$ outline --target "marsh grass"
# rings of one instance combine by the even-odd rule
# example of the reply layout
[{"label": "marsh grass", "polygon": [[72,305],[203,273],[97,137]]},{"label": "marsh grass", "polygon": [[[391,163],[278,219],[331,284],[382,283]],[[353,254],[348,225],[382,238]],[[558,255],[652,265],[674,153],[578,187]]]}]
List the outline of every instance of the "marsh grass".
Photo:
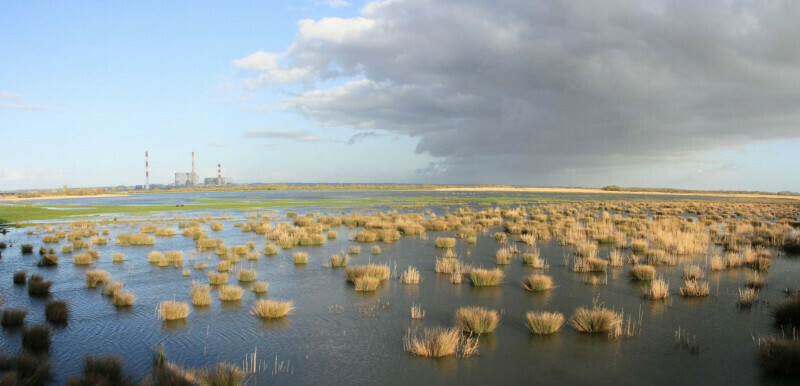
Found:
[{"label": "marsh grass", "polygon": [[710,292],[709,283],[706,281],[692,280],[684,280],[684,285],[680,289],[680,295],[684,297],[704,297],[709,296]]},{"label": "marsh grass", "polygon": [[293,258],[294,264],[300,265],[309,263],[308,262],[308,253],[306,252],[296,252],[293,254]]},{"label": "marsh grass", "polygon": [[458,271],[462,271],[462,265],[460,261],[456,258],[450,257],[444,257],[442,258],[437,258],[435,262],[435,272],[440,273],[447,274],[451,274]]},{"label": "marsh grass", "polygon": [[103,284],[109,282],[111,276],[107,271],[101,270],[90,270],[85,272],[85,278],[87,287],[91,288],[95,288],[99,284]]},{"label": "marsh grass", "polygon": [[112,253],[111,258],[113,263],[123,263],[125,259],[125,255],[124,253],[116,252],[114,253]]},{"label": "marsh grass", "polygon": [[112,299],[114,306],[119,307],[129,307],[133,305],[137,298],[133,293],[125,291],[120,290],[115,292]]},{"label": "marsh grass", "polygon": [[346,267],[350,259],[351,258],[347,255],[341,255],[335,254],[331,256],[330,261],[331,266],[335,268],[336,267]]},{"label": "marsh grass", "polygon": [[90,255],[86,254],[77,254],[73,256],[73,263],[76,265],[89,265],[91,264],[93,259]]},{"label": "marsh grass", "polygon": [[113,296],[122,289],[123,285],[122,282],[118,281],[114,281],[109,283],[104,286],[101,293],[105,296]]},{"label": "marsh grass", "polygon": [[63,245],[61,249],[62,253],[65,254],[72,253],[73,251],[73,245],[69,244],[65,245]]},{"label": "marsh grass", "polygon": [[291,313],[294,309],[293,302],[289,301],[282,301],[267,299],[257,300],[251,309],[251,314],[261,318],[272,319],[285,317]]},{"label": "marsh grass", "polygon": [[121,234],[116,236],[115,240],[116,244],[126,246],[150,246],[154,245],[154,239],[150,236],[143,234]]},{"label": "marsh grass", "polygon": [[642,297],[652,300],[659,300],[666,299],[669,295],[669,283],[662,278],[655,278],[643,291]]},{"label": "marsh grass", "polygon": [[425,312],[421,307],[421,305],[416,304],[412,304],[411,311],[411,315],[412,319],[416,319],[416,320],[425,318]]},{"label": "marsh grass", "polygon": [[58,260],[59,262],[58,256],[53,254],[44,254],[37,263],[37,266],[42,267],[53,267],[58,265]]},{"label": "marsh grass", "polygon": [[540,312],[528,311],[524,317],[524,324],[532,334],[539,335],[549,335],[558,332],[564,323],[565,319],[563,314],[555,312]]},{"label": "marsh grass", "polygon": [[451,237],[437,237],[434,242],[435,247],[438,248],[445,248],[450,249],[454,248],[456,243],[456,239]]},{"label": "marsh grass", "polygon": [[208,272],[208,276],[209,284],[212,285],[223,285],[227,283],[228,279],[228,274],[226,273],[219,273],[211,271]]},{"label": "marsh grass", "polygon": [[418,356],[436,358],[459,354],[464,357],[472,355],[477,352],[477,340],[462,337],[461,333],[458,328],[449,328],[436,327],[432,328],[425,328],[421,331],[413,331],[409,329],[404,337],[404,350]]},{"label": "marsh grass", "polygon": [[456,310],[454,320],[457,327],[464,332],[480,334],[493,332],[497,325],[500,319],[500,315],[498,311],[486,308],[471,306],[473,307],[462,307]]},{"label": "marsh grass", "polygon": [[621,252],[618,250],[612,250],[609,254],[608,262],[611,267],[622,267],[624,263],[624,259]]},{"label": "marsh grass", "polygon": [[759,338],[757,342],[756,355],[760,366],[765,372],[773,374],[779,374],[787,376],[796,376],[800,375],[800,340],[796,335],[790,338],[770,337]]},{"label": "marsh grass", "polygon": [[160,319],[165,321],[185,319],[190,312],[190,308],[188,303],[176,301],[163,301],[158,305],[157,310],[157,314]]},{"label": "marsh grass", "polygon": [[90,244],[92,245],[99,246],[103,246],[107,245],[108,240],[106,238],[98,237],[92,237],[90,240]]},{"label": "marsh grass", "polygon": [[355,283],[356,279],[364,277],[371,277],[377,279],[380,281],[387,279],[390,274],[390,269],[387,265],[369,264],[367,265],[347,267],[345,270],[345,279],[350,282]]},{"label": "marsh grass", "polygon": [[5,308],[2,313],[2,317],[0,317],[0,325],[5,326],[19,326],[23,324],[26,316],[28,315],[29,311],[24,309],[12,308]]},{"label": "marsh grass", "polygon": [[45,316],[48,321],[52,323],[63,323],[67,321],[69,313],[69,307],[66,301],[62,300],[51,300],[46,302],[45,307]]},{"label": "marsh grass", "polygon": [[650,281],[654,279],[656,274],[656,270],[654,266],[640,264],[634,266],[630,269],[629,274],[633,279],[640,281]]},{"label": "marsh grass", "polygon": [[237,366],[232,364],[223,362],[215,365],[209,365],[197,371],[196,379],[200,385],[215,385],[238,386],[244,385],[247,380],[247,373]]},{"label": "marsh grass", "polygon": [[501,282],[505,275],[502,270],[498,268],[494,269],[475,268],[470,271],[469,276],[471,281],[474,286],[497,286]]},{"label": "marsh grass", "polygon": [[749,308],[756,304],[758,300],[758,295],[755,289],[751,288],[747,289],[741,289],[741,287],[738,291],[738,303],[739,307],[744,308]]},{"label": "marsh grass", "polygon": [[609,332],[621,326],[623,322],[623,316],[621,312],[617,312],[605,308],[597,307],[590,309],[581,307],[577,309],[573,315],[569,320],[569,324],[575,329],[580,332],[589,333]]},{"label": "marsh grass", "polygon": [[257,276],[256,271],[253,269],[240,269],[237,273],[237,279],[242,282],[250,282],[255,281],[255,280]]},{"label": "marsh grass", "polygon": [[277,254],[278,252],[278,248],[276,245],[272,244],[269,244],[265,245],[264,250],[263,252],[265,256],[273,256]]},{"label": "marsh grass", "polygon": [[410,285],[418,284],[420,281],[420,273],[418,269],[412,266],[409,266],[406,271],[403,272],[400,277],[400,281],[405,284]]},{"label": "marsh grass", "polygon": [[236,301],[240,300],[244,292],[242,288],[237,286],[222,285],[218,287],[218,291],[221,301]]},{"label": "marsh grass", "polygon": [[252,286],[252,289],[254,293],[265,293],[267,292],[269,287],[269,283],[264,281],[255,281]]},{"label": "marsh grass", "polygon": [[222,260],[224,261],[219,261],[217,264],[217,271],[221,273],[225,273],[229,271],[230,269],[230,262],[227,260]]},{"label": "marsh grass", "polygon": [[151,264],[158,264],[162,262],[162,261],[166,262],[166,258],[162,252],[156,251],[150,251],[148,255],[148,262]]},{"label": "marsh grass", "polygon": [[683,276],[684,280],[699,280],[705,277],[702,268],[697,265],[691,265],[684,268]]},{"label": "marsh grass", "polygon": [[506,248],[501,248],[503,249],[498,250],[495,255],[497,264],[500,265],[506,265],[510,264],[513,257],[513,254],[510,249]]},{"label": "marsh grass", "polygon": [[800,327],[800,296],[794,296],[788,298],[773,308],[772,313],[776,326],[787,326]]},{"label": "marsh grass", "polygon": [[26,283],[27,275],[25,271],[15,271],[13,275],[13,283],[19,285],[24,284]]},{"label": "marsh grass", "polygon": [[328,230],[327,235],[328,240],[336,240],[338,237],[338,233],[335,231],[329,231]]},{"label": "marsh grass", "polygon": [[554,288],[554,283],[551,277],[546,275],[536,274],[532,274],[527,276],[523,277],[522,282],[523,287],[527,290],[536,292],[539,291],[545,291]]},{"label": "marsh grass", "polygon": [[382,251],[381,250],[380,246],[376,245],[374,245],[373,247],[372,245],[371,251],[372,255],[380,255]]},{"label": "marsh grass", "polygon": [[211,223],[210,226],[211,230],[216,232],[224,230],[223,229],[223,223],[219,222],[213,222],[215,223]]},{"label": "marsh grass", "polygon": [[381,280],[375,277],[366,276],[360,277],[355,279],[353,283],[354,283],[354,289],[357,291],[363,291],[367,292],[376,290],[380,284]]},{"label": "marsh grass", "polygon": [[21,247],[21,252],[23,255],[28,254],[32,254],[33,252],[34,246],[30,244],[22,244]]},{"label": "marsh grass", "polygon": [[82,375],[69,378],[66,384],[68,386],[101,385],[114,385],[127,386],[137,384],[131,378],[124,373],[122,359],[112,356],[92,356],[90,353],[85,355],[82,368]]},{"label": "marsh grass", "polygon": [[350,246],[348,249],[348,254],[353,254],[357,255],[360,254],[361,248],[361,246]]},{"label": "marsh grass", "polygon": [[51,335],[50,328],[47,326],[42,324],[38,324],[30,327],[23,327],[22,334],[22,347],[25,349],[35,353],[49,350],[51,342]]},{"label": "marsh grass", "polygon": [[197,306],[207,306],[211,304],[210,285],[193,284],[190,290],[190,297],[192,305]]},{"label": "marsh grass", "polygon": [[45,281],[41,276],[37,275],[32,275],[28,281],[27,286],[29,296],[36,297],[44,297],[49,296],[51,287],[53,283],[52,281]]}]

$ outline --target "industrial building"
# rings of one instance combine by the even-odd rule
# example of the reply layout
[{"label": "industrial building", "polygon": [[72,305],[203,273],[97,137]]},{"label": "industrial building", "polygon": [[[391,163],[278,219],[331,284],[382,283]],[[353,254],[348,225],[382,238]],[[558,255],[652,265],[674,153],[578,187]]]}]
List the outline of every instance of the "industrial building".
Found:
[{"label": "industrial building", "polygon": [[233,184],[233,178],[229,177],[224,177],[220,178],[214,177],[208,177],[204,179],[204,185],[208,187],[211,186],[229,186]]},{"label": "industrial building", "polygon": [[175,181],[174,183],[175,187],[190,187],[194,186],[194,182],[192,182],[197,180],[197,175],[190,172],[175,172]]}]

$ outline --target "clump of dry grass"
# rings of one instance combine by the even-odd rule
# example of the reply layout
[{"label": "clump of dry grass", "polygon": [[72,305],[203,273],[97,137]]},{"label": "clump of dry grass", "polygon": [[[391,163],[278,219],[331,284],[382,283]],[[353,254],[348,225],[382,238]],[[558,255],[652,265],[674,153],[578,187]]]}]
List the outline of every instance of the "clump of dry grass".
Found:
[{"label": "clump of dry grass", "polygon": [[590,333],[609,332],[621,326],[623,322],[623,317],[622,313],[600,307],[596,307],[589,309],[581,307],[577,309],[569,321],[571,326],[580,332]]},{"label": "clump of dry grass", "polygon": [[28,281],[27,286],[29,296],[36,297],[45,297],[49,295],[50,288],[54,282],[50,281],[45,281],[42,276],[38,275],[32,275]]},{"label": "clump of dry grass", "polygon": [[103,284],[109,282],[111,276],[107,271],[101,270],[88,270],[85,274],[86,283],[89,288],[95,288],[99,284]]},{"label": "clump of dry grass", "polygon": [[758,295],[755,289],[752,288],[748,289],[741,289],[741,287],[738,291],[738,305],[742,308],[748,308],[754,305],[758,300]]},{"label": "clump of dry grass", "polygon": [[300,264],[298,265],[307,264],[308,262],[308,253],[304,252],[296,252],[293,254],[293,258],[294,264]]},{"label": "clump of dry grass", "polygon": [[63,254],[73,253],[73,245],[69,244],[65,245],[63,245],[61,250]]},{"label": "clump of dry grass", "polygon": [[451,257],[444,257],[440,259],[438,257],[435,262],[435,272],[439,273],[450,274],[459,271],[463,270],[462,264],[458,259]]},{"label": "clump of dry grass", "polygon": [[356,254],[354,255],[360,254],[361,248],[361,246],[357,246],[357,245],[355,246],[350,246],[348,249],[348,253],[351,254]]},{"label": "clump of dry grass", "polygon": [[796,335],[789,338],[771,337],[759,338],[758,341],[756,354],[760,365],[763,370],[768,373],[785,375],[786,376],[796,376],[800,375],[800,339]]},{"label": "clump of dry grass", "polygon": [[230,267],[230,262],[227,260],[222,260],[224,261],[219,261],[217,265],[217,271],[221,273],[224,273],[229,271]]},{"label": "clump of dry grass", "polygon": [[36,353],[40,353],[49,350],[51,342],[51,335],[50,328],[47,326],[42,324],[38,324],[30,327],[23,327],[22,334],[22,347],[27,350]]},{"label": "clump of dry grass", "polygon": [[423,319],[425,316],[425,312],[426,311],[422,310],[421,305],[416,305],[412,304],[411,311],[411,315],[412,319]]},{"label": "clump of dry grass", "polygon": [[240,269],[237,273],[237,277],[239,281],[244,282],[251,282],[255,280],[257,275],[256,276],[256,271],[252,269]]},{"label": "clump of dry grass", "polygon": [[207,306],[211,304],[210,286],[194,283],[190,290],[190,297],[192,305],[197,306]]},{"label": "clump of dry grass", "polygon": [[355,279],[354,283],[354,287],[356,291],[375,291],[380,284],[381,280],[377,278],[373,277],[365,276],[367,277],[360,277]]},{"label": "clump of dry grass", "polygon": [[223,229],[223,223],[219,222],[215,222],[210,224],[211,229],[216,232],[224,230]]},{"label": "clump of dry grass", "polygon": [[103,246],[107,245],[107,239],[100,237],[92,237],[90,240],[90,244],[93,245],[99,246]]},{"label": "clump of dry grass", "polygon": [[28,310],[23,309],[11,308],[5,308],[2,313],[2,317],[0,317],[0,325],[5,326],[18,326],[23,324],[24,320],[28,313]]},{"label": "clump of dry grass", "polygon": [[176,235],[178,233],[172,228],[157,228],[155,231],[155,235],[161,237],[171,237]]},{"label": "clump of dry grass", "polygon": [[454,319],[457,327],[462,331],[472,333],[480,334],[493,332],[501,318],[498,311],[480,307],[472,307],[462,307],[456,310]]},{"label": "clump of dry grass", "polygon": [[212,285],[223,285],[227,283],[228,279],[228,274],[226,273],[218,273],[211,271],[208,272],[208,276],[209,284]]},{"label": "clump of dry grass", "polygon": [[623,266],[624,262],[624,259],[621,252],[617,250],[612,250],[609,255],[608,262],[610,266],[615,267],[619,267]]},{"label": "clump of dry grass", "polygon": [[662,278],[658,278],[649,283],[651,284],[642,291],[644,291],[642,295],[645,298],[652,300],[657,300],[666,299],[669,295],[669,283]]},{"label": "clump of dry grass", "polygon": [[67,321],[69,313],[69,307],[66,301],[62,300],[49,300],[45,305],[45,315],[47,320],[52,323],[63,323]]},{"label": "clump of dry grass", "polygon": [[513,254],[510,249],[506,248],[502,248],[496,252],[496,260],[498,265],[509,265],[513,257]]},{"label": "clump of dry grass", "polygon": [[256,293],[265,293],[268,291],[269,283],[267,282],[261,281],[257,281],[253,283],[252,288],[253,292]]},{"label": "clump of dry grass", "polygon": [[151,264],[158,264],[162,261],[166,261],[164,254],[158,251],[150,251],[148,255],[148,262]]},{"label": "clump of dry grass", "polygon": [[589,242],[585,242],[577,245],[576,248],[576,256],[583,258],[595,258],[597,253],[597,245],[593,243]]},{"label": "clump of dry grass", "polygon": [[450,249],[454,248],[456,243],[456,239],[451,237],[437,237],[434,242],[436,248],[445,248]]},{"label": "clump of dry grass", "polygon": [[120,263],[124,262],[125,258],[125,254],[124,253],[116,252],[114,253],[112,253],[112,262],[116,263]]},{"label": "clump of dry grass", "polygon": [[683,285],[680,289],[680,295],[684,297],[702,297],[709,296],[710,291],[709,287],[709,283],[705,281],[693,280],[685,280]]},{"label": "clump of dry grass", "polygon": [[418,269],[412,266],[409,266],[406,271],[403,272],[400,277],[400,281],[405,284],[409,285],[418,284],[420,280],[420,273]]},{"label": "clump of dry grass", "polygon": [[346,280],[355,283],[356,279],[363,277],[372,277],[377,279],[380,281],[384,280],[390,276],[390,270],[388,265],[384,265],[368,264],[369,265],[347,267],[345,271],[345,276]]},{"label": "clump of dry grass", "polygon": [[585,258],[581,258],[577,259],[573,267],[573,272],[605,272],[606,268],[608,264],[608,261],[594,257],[589,257]]},{"label": "clump of dry grass", "polygon": [[645,240],[632,240],[630,245],[632,253],[639,254],[641,254],[645,252],[648,248],[648,242]]},{"label": "clump of dry grass", "polygon": [[530,311],[525,314],[525,325],[532,334],[541,335],[547,335],[555,333],[560,329],[563,324],[565,319],[563,314],[555,312],[538,312]]},{"label": "clump of dry grass", "polygon": [[240,300],[242,296],[244,291],[241,287],[235,286],[222,285],[218,287],[218,291],[221,301],[235,301]]},{"label": "clump of dry grass", "polygon": [[470,279],[474,286],[495,286],[499,284],[505,275],[502,270],[498,268],[490,270],[489,269],[475,268],[470,271],[469,275]]},{"label": "clump of dry grass", "polygon": [[272,319],[285,317],[294,309],[293,302],[289,301],[281,301],[265,299],[257,301],[251,309],[251,314],[261,318]]},{"label": "clump of dry grass", "polygon": [[128,307],[132,306],[137,298],[133,293],[125,291],[117,291],[113,296],[113,304],[117,307]]},{"label": "clump of dry grass", "polygon": [[462,337],[460,331],[456,328],[447,329],[439,327],[433,328],[426,328],[421,332],[413,332],[409,330],[404,338],[404,346],[405,350],[415,355],[426,357],[432,357],[437,358],[456,354]]},{"label": "clump of dry grass", "polygon": [[380,255],[382,251],[381,250],[380,246],[376,245],[374,245],[373,247],[372,245],[371,251],[372,255]]},{"label": "clump of dry grass", "polygon": [[632,278],[639,281],[652,281],[655,277],[656,271],[655,267],[648,265],[634,265],[629,272],[629,273]]},{"label": "clump of dry grass", "polygon": [[328,240],[336,240],[338,237],[338,233],[335,231],[329,231],[328,230],[327,235]]},{"label": "clump of dry grass", "polygon": [[551,277],[546,275],[534,274],[526,276],[522,279],[522,284],[525,289],[529,291],[545,291],[554,288],[554,283]]},{"label": "clump of dry grass", "polygon": [[502,232],[495,232],[493,236],[495,240],[499,243],[503,244],[507,243],[507,234]]},{"label": "clump of dry grass", "polygon": [[149,246],[154,245],[154,239],[148,235],[142,234],[121,234],[116,236],[115,240],[116,244],[120,245],[129,246]]},{"label": "clump of dry grass", "polygon": [[177,320],[186,318],[190,312],[190,308],[188,303],[176,301],[164,301],[159,304],[157,310],[157,314],[159,318],[165,321],[172,320]]},{"label": "clump of dry grass", "polygon": [[92,258],[90,255],[86,254],[77,254],[73,256],[73,263],[76,265],[90,265],[92,262]]},{"label": "clump of dry grass", "polygon": [[16,271],[13,276],[13,283],[16,284],[25,284],[27,279],[27,275],[25,271]]},{"label": "clump of dry grass", "polygon": [[330,257],[331,266],[334,267],[346,267],[350,259],[351,258],[347,255],[342,255],[335,254]]},{"label": "clump of dry grass", "polygon": [[683,279],[688,280],[699,280],[705,276],[701,267],[697,265],[692,265],[684,267]]},{"label": "clump of dry grass", "polygon": [[105,296],[113,296],[119,291],[120,291],[123,285],[122,282],[118,281],[114,281],[109,283],[104,286],[101,293]]},{"label": "clump of dry grass", "polygon": [[727,265],[719,254],[714,254],[709,260],[709,269],[712,271],[721,271],[727,269]]},{"label": "clump of dry grass", "polygon": [[276,255],[278,251],[278,247],[276,245],[272,244],[267,244],[266,246],[265,244],[264,252],[265,256],[272,256]]}]

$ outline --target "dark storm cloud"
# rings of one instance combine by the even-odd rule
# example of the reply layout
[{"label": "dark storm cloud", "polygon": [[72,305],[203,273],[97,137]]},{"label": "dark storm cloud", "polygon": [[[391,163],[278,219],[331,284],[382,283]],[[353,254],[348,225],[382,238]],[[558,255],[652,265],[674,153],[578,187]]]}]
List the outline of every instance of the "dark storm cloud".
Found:
[{"label": "dark storm cloud", "polygon": [[[418,173],[480,174],[502,169],[506,173],[541,173],[563,168],[599,168],[638,163],[691,161],[701,151],[757,141],[800,138],[800,1],[564,1],[554,2],[504,1],[445,1],[399,0],[368,4],[359,17],[349,19],[330,18],[300,21],[296,41],[282,54],[256,53],[237,62],[262,71],[245,81],[249,88],[268,87],[276,82],[297,82],[311,88],[284,101],[284,108],[322,123],[368,131],[378,130],[420,138],[416,151],[442,158],[439,163]],[[312,85],[337,79],[339,86],[318,89]]]}]

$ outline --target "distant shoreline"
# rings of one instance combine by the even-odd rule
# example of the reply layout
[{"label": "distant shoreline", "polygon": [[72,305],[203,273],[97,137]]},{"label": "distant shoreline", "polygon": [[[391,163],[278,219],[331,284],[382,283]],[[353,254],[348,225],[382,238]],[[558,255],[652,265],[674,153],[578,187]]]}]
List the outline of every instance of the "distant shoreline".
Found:
[{"label": "distant shoreline", "polygon": [[577,193],[594,194],[639,195],[687,196],[725,197],[740,198],[788,199],[795,200],[800,200],[800,196],[792,195],[733,193],[688,192],[669,192],[647,191],[613,191],[594,188],[562,188],[540,187],[446,187],[433,189],[437,191],[462,192],[510,192],[533,193]]},{"label": "distant shoreline", "polygon": [[117,197],[124,197],[130,194],[96,194],[94,195],[61,195],[43,196],[33,197],[5,196],[0,196],[0,202],[18,202],[40,200],[70,199],[96,198]]}]

